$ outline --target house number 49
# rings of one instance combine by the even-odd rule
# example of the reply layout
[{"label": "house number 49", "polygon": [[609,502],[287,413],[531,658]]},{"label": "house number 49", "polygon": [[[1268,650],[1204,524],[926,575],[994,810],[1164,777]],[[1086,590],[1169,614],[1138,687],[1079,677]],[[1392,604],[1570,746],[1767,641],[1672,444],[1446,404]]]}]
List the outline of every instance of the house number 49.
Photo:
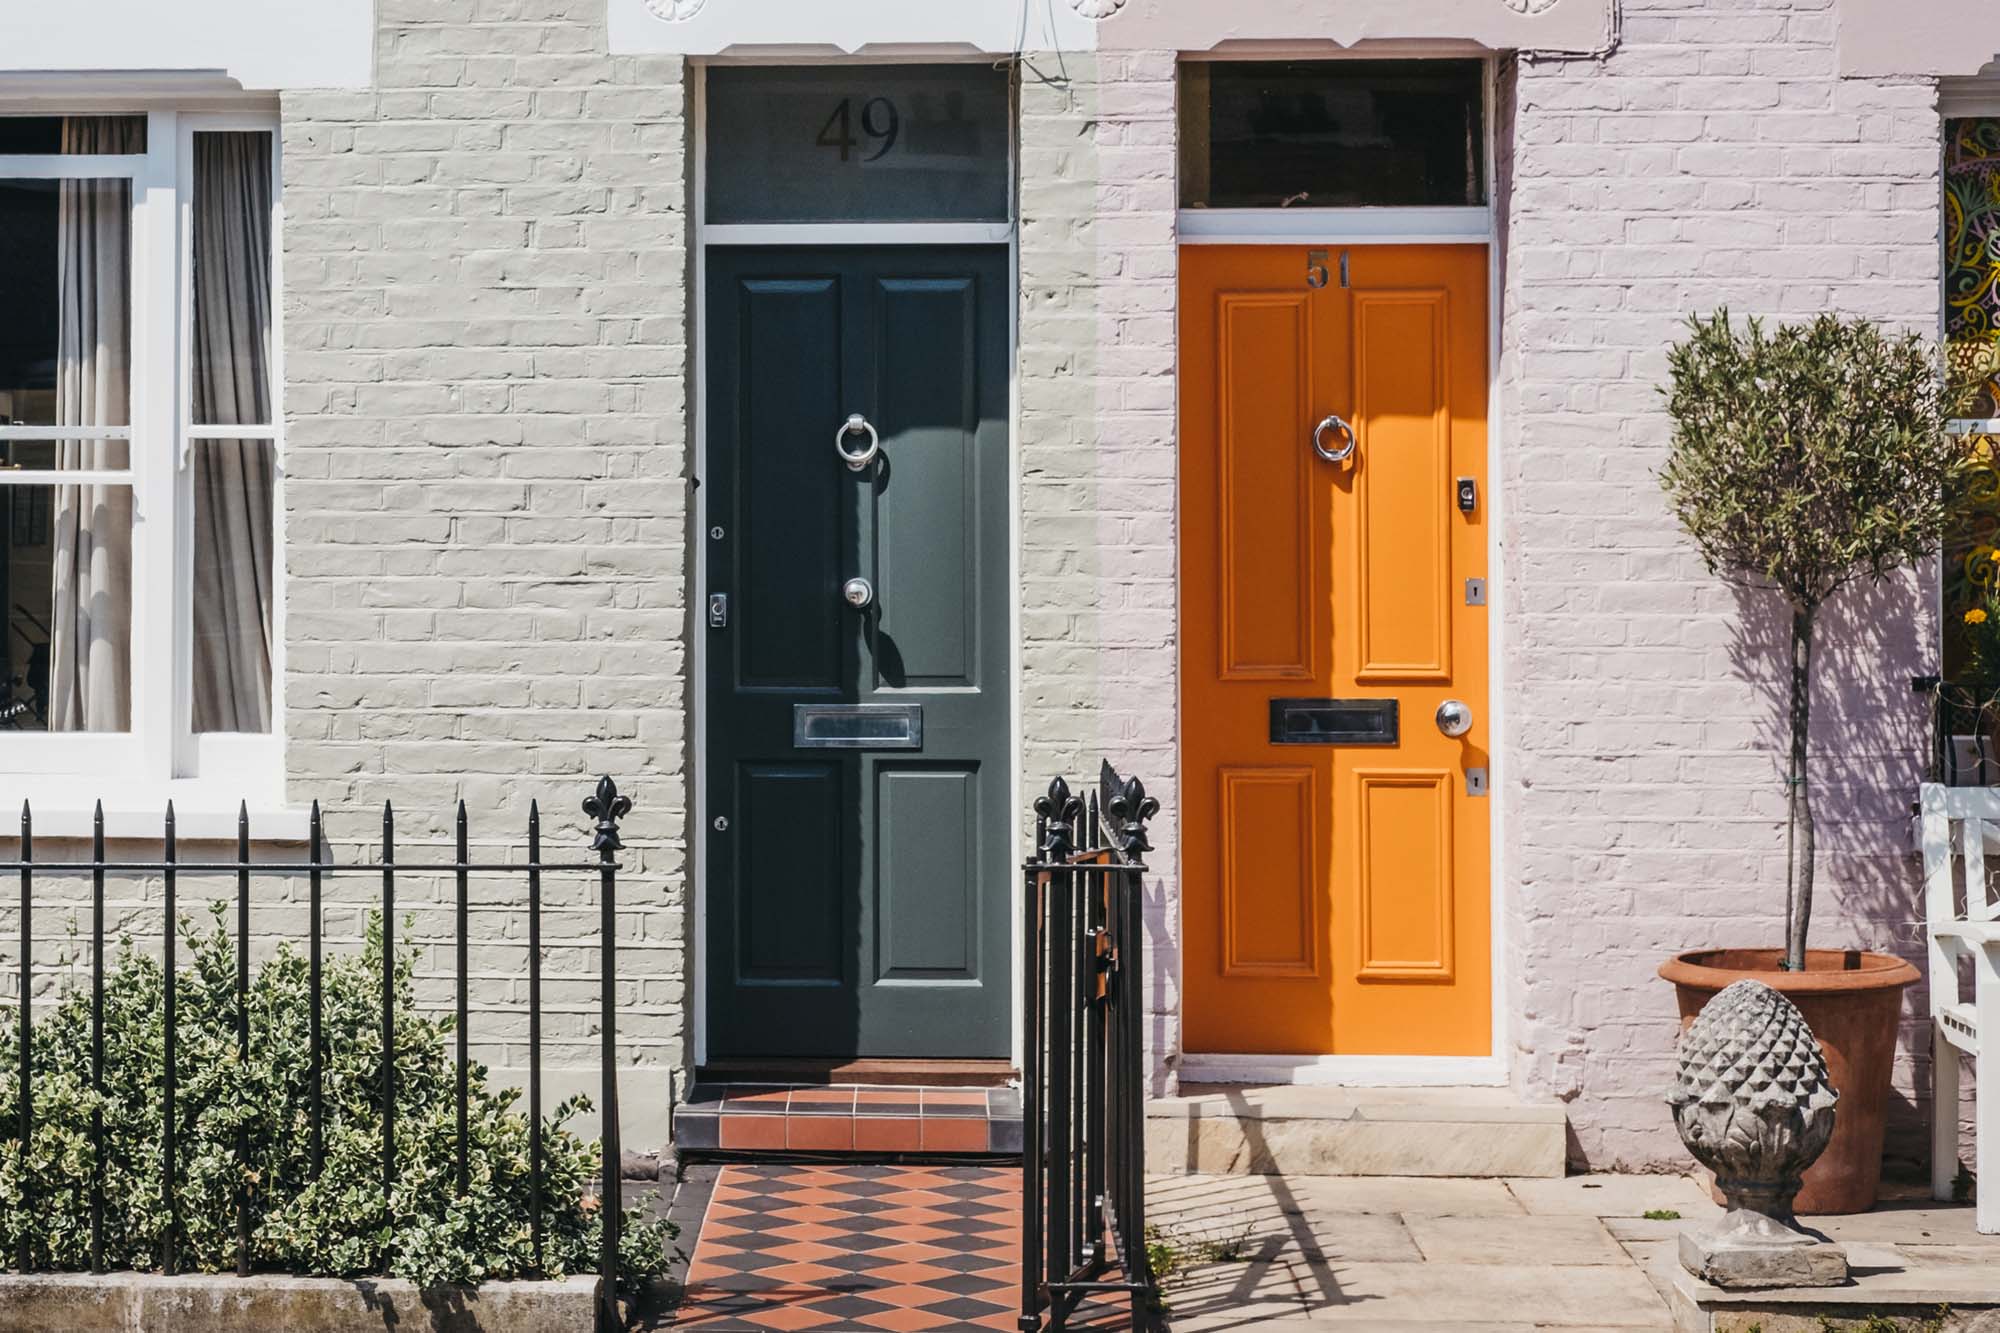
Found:
[{"label": "house number 49", "polygon": [[[862,103],[858,116],[853,111],[853,98],[842,98],[822,126],[815,140],[816,147],[839,150],[840,161],[847,162],[856,150],[864,151],[861,161],[872,162],[880,159],[895,146],[900,130],[900,113],[889,98],[877,96]],[[854,134],[857,126],[862,137],[858,141]]]}]

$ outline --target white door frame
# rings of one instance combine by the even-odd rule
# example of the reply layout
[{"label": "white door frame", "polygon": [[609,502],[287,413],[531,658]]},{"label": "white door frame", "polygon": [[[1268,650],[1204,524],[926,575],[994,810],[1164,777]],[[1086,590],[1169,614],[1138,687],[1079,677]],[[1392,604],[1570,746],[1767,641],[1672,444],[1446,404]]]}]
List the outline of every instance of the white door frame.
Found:
[{"label": "white door frame", "polygon": [[[1014,842],[1022,822],[1020,779],[1022,736],[1020,669],[1020,517],[1019,392],[1018,94],[1010,87],[1008,121],[1009,223],[846,222],[842,223],[708,224],[704,220],[707,186],[707,70],[713,64],[764,66],[903,63],[991,65],[991,57],[968,58],[961,50],[887,60],[864,57],[689,61],[693,153],[690,198],[692,301],[690,476],[696,481],[691,529],[689,709],[692,715],[691,822],[686,856],[694,948],[686,983],[692,1065],[696,1070],[708,1063],[706,830],[708,826],[706,679],[707,494],[701,483],[706,463],[706,254],[708,245],[767,246],[862,245],[880,246],[1005,244],[1009,247],[1008,358],[1008,584],[1017,591],[1008,606],[1009,643],[1008,842]],[[1010,1051],[1018,1069],[1025,1038],[1021,1025],[1019,997],[1020,911],[1010,911],[1009,976]],[[1007,876],[1010,894],[1016,877]]]}]

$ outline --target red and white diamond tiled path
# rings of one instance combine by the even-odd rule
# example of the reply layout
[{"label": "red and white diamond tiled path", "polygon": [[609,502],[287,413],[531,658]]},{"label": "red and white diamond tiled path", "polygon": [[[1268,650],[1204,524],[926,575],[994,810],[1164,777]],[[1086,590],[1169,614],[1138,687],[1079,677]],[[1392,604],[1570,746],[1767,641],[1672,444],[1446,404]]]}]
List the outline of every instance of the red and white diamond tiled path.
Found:
[{"label": "red and white diamond tiled path", "polygon": [[869,1165],[820,1166],[772,1163],[727,1165],[717,1181],[689,1268],[686,1297],[675,1324],[709,1333],[752,1333],[764,1330],[872,1330],[1015,1329],[1018,1315],[1021,1200],[1018,1168]]}]

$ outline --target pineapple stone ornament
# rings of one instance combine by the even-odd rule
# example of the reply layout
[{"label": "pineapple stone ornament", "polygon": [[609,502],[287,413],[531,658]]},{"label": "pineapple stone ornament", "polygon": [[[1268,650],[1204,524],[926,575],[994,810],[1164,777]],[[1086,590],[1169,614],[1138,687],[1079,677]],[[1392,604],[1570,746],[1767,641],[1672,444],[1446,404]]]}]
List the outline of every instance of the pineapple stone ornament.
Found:
[{"label": "pineapple stone ornament", "polygon": [[1680,1261],[1696,1277],[1720,1288],[1757,1288],[1840,1285],[1849,1276],[1845,1251],[1833,1241],[1799,1228],[1792,1210],[1803,1174],[1824,1150],[1833,1133],[1838,1092],[1830,1084],[1822,1049],[1795,1005],[1762,982],[1745,979],[1728,986],[1710,1001],[1681,1038],[1676,1083],[1667,1098],[1680,1136],[1693,1156],[1714,1172],[1729,1211],[1713,1229],[1680,1236]]}]

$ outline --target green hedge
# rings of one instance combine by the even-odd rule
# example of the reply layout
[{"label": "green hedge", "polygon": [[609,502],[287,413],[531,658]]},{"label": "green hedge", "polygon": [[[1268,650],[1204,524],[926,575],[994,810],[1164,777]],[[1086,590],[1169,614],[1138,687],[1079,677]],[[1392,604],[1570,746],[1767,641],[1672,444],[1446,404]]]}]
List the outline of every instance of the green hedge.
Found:
[{"label": "green hedge", "polygon": [[[381,1186],[381,935],[379,914],[370,919],[364,951],[331,957],[323,966],[324,1164],[312,1179],[308,1149],[308,963],[289,943],[252,974],[249,1061],[237,1057],[234,949],[218,902],[208,930],[182,920],[186,948],[176,987],[178,1261],[182,1271],[234,1270],[238,1188],[246,1185],[251,1206],[251,1257],[256,1270],[327,1276],[387,1274],[427,1284],[595,1272],[602,1220],[586,1188],[599,1173],[599,1148],[563,1126],[590,1103],[578,1096],[556,1107],[544,1122],[543,1273],[534,1272],[529,1223],[529,1126],[516,1089],[488,1087],[484,1065],[469,1073],[470,1191],[456,1194],[455,1066],[446,1049],[453,1021],[416,1010],[411,977],[413,950],[398,949],[396,973],[396,1187],[386,1203]],[[94,1155],[89,1134],[93,1108],[102,1104],[106,1141],[103,1181],[105,1264],[114,1269],[159,1269],[168,1217],[163,1193],[164,969],[124,940],[105,979],[105,1086],[101,1101],[91,1090],[88,974],[50,1007],[36,1009],[32,1028],[33,1136],[25,1164],[20,1151],[18,1009],[0,1008],[0,1266],[13,1267],[24,1235],[36,1270],[88,1268]],[[664,1271],[676,1229],[635,1209],[626,1212],[621,1247],[623,1275],[634,1283]],[[247,1134],[248,1155],[239,1161],[238,1134]]]}]

